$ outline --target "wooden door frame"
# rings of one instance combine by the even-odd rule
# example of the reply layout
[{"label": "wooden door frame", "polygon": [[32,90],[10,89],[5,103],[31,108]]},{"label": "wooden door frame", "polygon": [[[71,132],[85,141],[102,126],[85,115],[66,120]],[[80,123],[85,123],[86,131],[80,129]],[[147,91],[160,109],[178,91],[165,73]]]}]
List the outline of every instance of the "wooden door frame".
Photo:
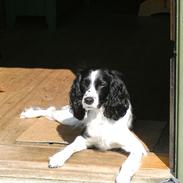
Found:
[{"label": "wooden door frame", "polygon": [[175,176],[179,178],[182,183],[183,181],[183,134],[183,49],[182,51],[183,47],[183,1],[181,0],[176,0],[176,101],[175,112],[176,110],[175,117],[176,126],[175,137]]}]

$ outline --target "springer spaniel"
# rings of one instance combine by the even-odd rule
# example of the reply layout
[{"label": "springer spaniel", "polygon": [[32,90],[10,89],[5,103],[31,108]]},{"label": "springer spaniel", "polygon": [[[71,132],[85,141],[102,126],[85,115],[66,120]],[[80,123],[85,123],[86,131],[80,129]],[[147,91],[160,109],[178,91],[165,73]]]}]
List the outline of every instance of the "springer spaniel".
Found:
[{"label": "springer spaniel", "polygon": [[92,70],[86,70],[80,71],[73,82],[70,93],[70,105],[64,107],[60,109],[56,109],[55,107],[50,107],[46,109],[36,108],[31,108],[27,109],[21,113],[21,118],[28,118],[44,116],[52,120],[55,120],[66,125],[82,125],[85,131],[79,136],[69,145],[63,150],[56,153],[56,154],[49,158],[49,168],[54,168],[62,166],[72,155],[72,154],[94,146],[99,149],[106,150],[117,148],[122,149],[129,153],[128,157],[121,167],[115,181],[117,183],[130,183],[133,176],[139,168],[143,155],[148,154],[143,144],[130,129],[133,117],[129,94],[120,73],[112,70],[102,69]]}]

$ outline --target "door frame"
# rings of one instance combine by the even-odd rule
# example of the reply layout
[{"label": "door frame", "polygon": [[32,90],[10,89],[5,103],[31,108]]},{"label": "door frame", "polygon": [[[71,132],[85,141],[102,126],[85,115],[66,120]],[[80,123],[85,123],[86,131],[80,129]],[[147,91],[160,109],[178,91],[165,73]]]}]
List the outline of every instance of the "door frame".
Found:
[{"label": "door frame", "polygon": [[178,179],[180,179],[181,182],[183,182],[183,134],[183,49],[183,1],[181,0],[175,0],[176,2],[176,50],[175,48],[176,54],[176,92],[175,119],[176,126],[175,137],[175,174]]}]

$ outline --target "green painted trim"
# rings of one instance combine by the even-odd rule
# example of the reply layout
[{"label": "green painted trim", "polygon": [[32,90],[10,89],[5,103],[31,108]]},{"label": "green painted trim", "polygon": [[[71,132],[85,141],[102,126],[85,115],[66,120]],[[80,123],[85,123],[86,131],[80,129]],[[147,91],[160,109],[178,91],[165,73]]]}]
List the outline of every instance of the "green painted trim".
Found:
[{"label": "green painted trim", "polygon": [[177,18],[177,29],[176,34],[177,32],[176,41],[176,50],[177,54],[176,63],[176,72],[177,80],[176,107],[176,122],[177,126],[176,131],[176,176],[181,180],[179,181],[183,182],[183,1],[181,0],[177,0]]}]

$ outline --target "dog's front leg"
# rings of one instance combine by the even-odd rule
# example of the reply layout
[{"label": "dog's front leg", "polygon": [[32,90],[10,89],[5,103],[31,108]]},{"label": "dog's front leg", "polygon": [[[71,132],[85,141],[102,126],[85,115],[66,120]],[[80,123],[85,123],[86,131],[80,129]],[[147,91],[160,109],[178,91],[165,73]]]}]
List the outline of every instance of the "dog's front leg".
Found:
[{"label": "dog's front leg", "polygon": [[137,153],[131,152],[126,160],[122,165],[120,170],[116,178],[116,183],[130,183],[133,176],[139,168],[141,164],[141,161],[143,154],[139,152],[140,153]]},{"label": "dog's front leg", "polygon": [[64,149],[60,151],[51,157],[49,159],[48,167],[51,168],[56,168],[64,165],[64,164],[72,155],[73,154],[80,151],[87,149],[87,145],[86,140],[84,137],[80,136],[78,136],[73,142]]},{"label": "dog's front leg", "polygon": [[129,155],[125,161],[122,165],[118,174],[116,178],[116,183],[130,183],[132,178],[139,168],[141,164],[142,158],[145,155],[147,155],[147,151],[145,147],[141,141],[137,138],[138,137],[131,132],[129,130],[128,133],[126,135],[126,141],[122,141],[125,142],[121,148],[130,153],[129,154]]}]

